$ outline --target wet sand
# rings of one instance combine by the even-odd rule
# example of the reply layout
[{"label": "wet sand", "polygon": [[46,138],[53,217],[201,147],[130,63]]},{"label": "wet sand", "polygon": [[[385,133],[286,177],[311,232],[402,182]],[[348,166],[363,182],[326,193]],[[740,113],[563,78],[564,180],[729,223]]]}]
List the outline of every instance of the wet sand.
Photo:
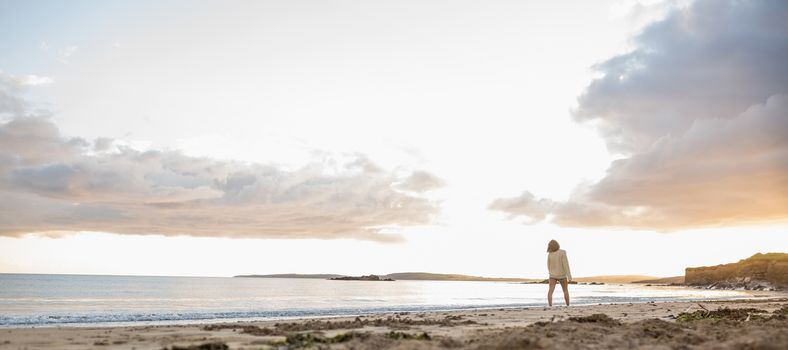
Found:
[{"label": "wet sand", "polygon": [[0,350],[11,349],[618,349],[788,349],[788,294],[770,293],[768,298],[728,301],[676,302],[619,304],[452,311],[448,312],[402,313],[280,321],[225,322],[202,324],[119,327],[56,327],[0,329]]}]

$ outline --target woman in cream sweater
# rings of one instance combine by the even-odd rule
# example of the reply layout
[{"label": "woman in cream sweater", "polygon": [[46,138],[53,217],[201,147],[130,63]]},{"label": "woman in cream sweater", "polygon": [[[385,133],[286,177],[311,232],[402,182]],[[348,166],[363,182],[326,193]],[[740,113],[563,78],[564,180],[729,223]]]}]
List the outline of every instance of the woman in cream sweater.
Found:
[{"label": "woman in cream sweater", "polygon": [[549,306],[552,306],[552,296],[555,288],[556,282],[559,282],[563,290],[564,297],[567,307],[570,303],[570,300],[568,288],[568,284],[572,279],[567,256],[565,250],[560,249],[560,246],[557,241],[551,240],[548,245],[547,249],[548,255],[547,263],[549,274],[549,281],[548,302]]}]

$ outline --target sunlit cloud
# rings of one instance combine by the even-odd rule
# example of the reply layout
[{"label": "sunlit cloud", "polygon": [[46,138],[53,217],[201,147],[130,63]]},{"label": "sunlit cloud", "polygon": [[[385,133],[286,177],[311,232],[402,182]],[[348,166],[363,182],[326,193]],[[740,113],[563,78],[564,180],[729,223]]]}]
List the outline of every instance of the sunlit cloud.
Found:
[{"label": "sunlit cloud", "polygon": [[787,221],[788,217],[788,73],[784,66],[788,58],[788,34],[784,21],[788,8],[785,2],[698,1],[686,8],[676,9],[664,19],[646,27],[635,39],[636,47],[633,51],[609,59],[595,66],[604,76],[593,81],[579,99],[579,105],[574,114],[577,121],[595,124],[611,150],[624,156],[610,165],[601,181],[578,186],[568,201],[539,198],[528,190],[519,196],[495,200],[488,208],[535,221],[549,219],[562,226],[618,227],[657,230],[673,230],[695,227],[722,226]]},{"label": "sunlit cloud", "polygon": [[329,159],[316,160],[296,169],[284,169],[275,165],[250,163],[189,156],[173,150],[141,150],[110,138],[87,139],[64,136],[52,121],[29,110],[29,104],[18,95],[25,84],[24,80],[1,74],[4,84],[0,96],[4,98],[0,115],[10,115],[0,126],[0,235],[13,236],[36,233],[54,236],[71,232],[94,231],[124,234],[149,234],[244,238],[329,239],[346,238],[379,241],[402,240],[388,228],[427,224],[438,211],[437,204],[427,199],[423,193],[440,185],[442,180],[427,172],[419,171],[402,174],[398,171],[384,169],[362,154],[343,155]]}]

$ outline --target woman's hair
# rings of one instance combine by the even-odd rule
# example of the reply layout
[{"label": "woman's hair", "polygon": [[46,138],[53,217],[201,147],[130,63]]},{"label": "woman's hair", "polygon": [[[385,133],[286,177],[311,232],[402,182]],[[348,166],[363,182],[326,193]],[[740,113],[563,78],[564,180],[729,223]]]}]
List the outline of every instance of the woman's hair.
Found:
[{"label": "woman's hair", "polygon": [[555,240],[551,240],[548,244],[547,248],[547,252],[553,252],[558,251],[560,247],[559,243]]}]

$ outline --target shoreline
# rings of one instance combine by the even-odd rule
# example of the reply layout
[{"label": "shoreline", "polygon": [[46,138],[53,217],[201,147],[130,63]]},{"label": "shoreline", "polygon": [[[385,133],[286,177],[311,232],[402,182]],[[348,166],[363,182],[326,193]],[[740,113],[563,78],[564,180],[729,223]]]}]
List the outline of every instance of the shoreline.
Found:
[{"label": "shoreline", "polygon": [[[788,309],[788,293],[764,293],[770,295],[758,298],[691,301],[677,301],[573,305],[569,307],[557,306],[469,309],[449,311],[405,312],[344,316],[302,317],[285,320],[238,321],[214,320],[165,325],[16,327],[0,329],[0,349],[197,349],[203,348],[228,349],[296,349],[304,348],[357,349],[395,348],[402,349],[479,348],[522,348],[524,339],[543,348],[574,346],[590,349],[588,341],[595,341],[600,345],[618,347],[632,344],[618,342],[625,338],[636,339],[644,347],[652,338],[632,338],[636,328],[661,329],[666,333],[686,334],[688,346],[726,348],[740,345],[741,341],[756,342],[763,340],[788,345],[788,322],[780,312]],[[747,310],[747,320],[703,320],[687,322],[677,321],[681,313],[702,314],[726,308]],[[738,335],[727,340],[707,337],[707,333],[712,331]],[[665,341],[680,341],[671,337],[657,339]],[[507,346],[513,341],[520,346]],[[584,338],[573,339],[582,333]]]},{"label": "shoreline", "polygon": [[[307,321],[305,320],[343,318],[362,316],[368,317],[382,315],[405,313],[445,313],[481,311],[505,309],[520,309],[524,310],[547,307],[541,304],[506,304],[443,308],[410,308],[406,306],[401,309],[393,307],[387,310],[354,312],[345,312],[305,315],[299,315],[275,317],[262,316],[258,317],[240,317],[170,320],[121,321],[97,322],[77,322],[9,325],[0,325],[0,332],[9,329],[35,329],[58,328],[111,328],[161,326],[181,326],[239,322],[246,323]],[[675,302],[719,302],[746,301],[755,300],[784,299],[788,300],[788,291],[750,291],[742,290],[742,292],[755,293],[759,292],[764,294],[751,294],[746,296],[723,298],[690,298],[682,300],[661,300],[654,298],[643,301],[610,302],[594,303],[596,302],[577,303],[573,301],[571,307],[598,306],[626,304],[662,303]],[[559,291],[554,298],[556,302],[564,303]],[[553,307],[562,307],[562,303]]]}]

